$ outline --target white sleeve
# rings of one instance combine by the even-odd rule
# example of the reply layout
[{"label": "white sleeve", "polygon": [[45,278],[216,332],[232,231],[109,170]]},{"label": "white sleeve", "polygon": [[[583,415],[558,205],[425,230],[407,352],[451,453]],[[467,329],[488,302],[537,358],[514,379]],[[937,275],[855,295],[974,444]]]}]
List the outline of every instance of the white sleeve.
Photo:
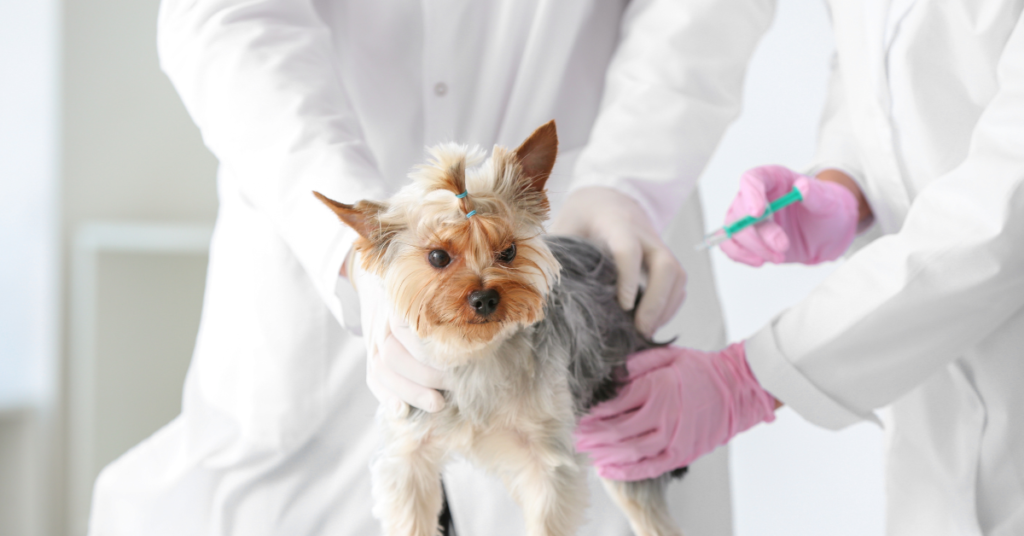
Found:
[{"label": "white sleeve", "polygon": [[769,392],[813,422],[835,429],[872,416],[870,412],[893,401],[981,342],[1024,306],[1024,22],[1022,18],[1007,44],[997,70],[999,89],[974,127],[968,156],[958,167],[932,181],[914,200],[900,232],[876,240],[855,254],[804,301],[786,311],[747,342],[747,355],[756,377]]},{"label": "white sleeve", "polygon": [[209,148],[222,164],[222,176],[229,177],[245,202],[264,213],[311,277],[329,309],[344,323],[342,307],[336,295],[339,268],[357,235],[342,225],[311,193],[314,189],[343,202],[387,197],[387,190],[340,81],[329,32],[309,0],[163,0],[158,23],[158,47],[161,66],[172,81]]},{"label": "white sleeve", "polygon": [[750,56],[773,19],[775,0],[649,0],[632,2],[624,16],[620,41],[608,70],[601,107],[590,137],[575,166],[572,189],[590,186],[609,186],[630,195],[648,212],[657,230],[662,232],[692,191],[699,176],[726,129],[740,111],[743,82]]},{"label": "white sleeve", "polygon": [[819,127],[817,146],[813,162],[809,167],[807,174],[813,176],[826,169],[837,169],[843,171],[859,185],[863,184],[863,168],[857,151],[856,142],[852,135],[852,123],[849,116],[849,108],[846,104],[845,89],[840,70],[837,64],[837,57],[833,55],[829,80],[827,97]]},{"label": "white sleeve", "polygon": [[[813,161],[804,171],[806,175],[814,177],[824,170],[833,169],[841,171],[851,178],[859,187],[862,192],[869,192],[865,185],[863,168],[855,139],[852,133],[852,123],[849,113],[841,71],[838,66],[837,55],[833,55],[826,101],[819,127],[816,151]],[[858,236],[845,255],[855,252],[880,235],[876,232],[866,232],[874,224],[874,216],[858,224]],[[870,206],[872,200],[865,193]]]}]

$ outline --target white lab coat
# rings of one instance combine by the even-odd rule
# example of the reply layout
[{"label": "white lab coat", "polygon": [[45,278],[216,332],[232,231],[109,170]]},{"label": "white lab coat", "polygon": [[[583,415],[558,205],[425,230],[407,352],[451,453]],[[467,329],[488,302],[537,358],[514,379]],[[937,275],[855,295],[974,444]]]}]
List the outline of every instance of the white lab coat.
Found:
[{"label": "white lab coat", "polygon": [[[364,384],[364,345],[342,326],[352,315],[336,294],[348,284],[336,275],[355,236],[310,194],[315,189],[343,202],[386,198],[404,183],[410,167],[424,160],[424,146],[448,140],[514,146],[538,126],[554,117],[559,129],[560,155],[548,187],[556,208],[570,188],[605,184],[633,196],[671,236],[691,276],[680,341],[707,348],[724,345],[724,333],[707,259],[689,251],[701,235],[701,215],[694,195],[672,226],[672,216],[684,202],[728,122],[737,114],[745,64],[772,16],[772,6],[746,0],[614,1],[525,0],[392,2],[283,0],[164,0],[159,16],[160,61],[221,166],[218,179],[220,210],[212,243],[202,322],[179,417],[105,469],[96,483],[90,528],[93,536],[228,535],[371,535],[380,530],[370,514],[368,463],[375,448],[372,419],[377,405]],[[519,514],[499,485],[459,463],[444,474],[455,520],[462,536],[520,534]],[[597,491],[586,534],[623,535],[629,532],[621,515]],[[727,499],[710,504],[699,490],[678,510],[718,517],[716,535],[729,532]]]},{"label": "white lab coat", "polygon": [[815,168],[841,168],[857,179],[873,210],[878,238],[856,252],[809,297],[777,318],[747,342],[747,355],[756,377],[768,391],[814,423],[835,429],[872,416],[873,410],[886,406],[888,527],[890,536],[1007,536],[1024,534],[1024,23],[1021,0],[881,1],[830,1],[838,53]]}]

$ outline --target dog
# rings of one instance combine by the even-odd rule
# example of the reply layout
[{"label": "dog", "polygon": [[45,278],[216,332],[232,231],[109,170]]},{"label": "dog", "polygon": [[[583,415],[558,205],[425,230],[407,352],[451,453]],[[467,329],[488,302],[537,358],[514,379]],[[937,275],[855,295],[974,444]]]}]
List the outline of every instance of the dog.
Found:
[{"label": "dog", "polygon": [[[631,314],[622,310],[616,298],[616,271],[610,256],[582,238],[545,235],[543,225],[550,211],[545,185],[556,159],[558,142],[554,120],[537,129],[514,151],[497,145],[486,161],[481,150],[451,143],[430,148],[431,160],[410,173],[411,182],[388,201],[362,201],[350,206],[313,193],[360,236],[355,246],[363,269],[381,278],[391,304],[424,342],[431,364],[451,376],[451,389],[442,393],[447,404],[437,414],[414,410],[402,417],[381,412],[383,446],[371,464],[374,511],[388,536],[436,536],[443,494],[439,476],[446,460],[457,453],[499,477],[522,509],[529,536],[569,536],[580,527],[588,499],[584,457],[574,451],[572,432],[577,420],[590,406],[613,397],[624,379],[627,355],[656,345],[637,331]],[[680,535],[668,512],[664,494],[670,474],[649,480],[626,482],[603,480],[604,487],[628,518],[636,536]]]}]

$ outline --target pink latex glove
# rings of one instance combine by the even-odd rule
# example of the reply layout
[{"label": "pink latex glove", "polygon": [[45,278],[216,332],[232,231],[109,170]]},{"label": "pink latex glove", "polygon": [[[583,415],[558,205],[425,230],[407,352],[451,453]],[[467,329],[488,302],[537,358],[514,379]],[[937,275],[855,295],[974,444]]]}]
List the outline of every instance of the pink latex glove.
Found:
[{"label": "pink latex glove", "polygon": [[688,464],[726,442],[735,435],[759,423],[774,421],[775,398],[761,388],[749,369],[742,343],[736,343],[719,352],[704,352],[678,347],[657,348],[634,354],[628,360],[629,380],[616,398],[596,406],[580,421],[575,434],[577,450],[587,452],[602,477],[617,480],[637,480],[655,477]]},{"label": "pink latex glove", "polygon": [[791,205],[775,213],[772,218],[738,233],[731,239],[720,244],[722,251],[732,259],[756,267],[766,262],[815,264],[836,259],[848,249],[855,236],[859,218],[858,202],[853,193],[842,185],[805,176],[784,167],[771,165],[751,169],[742,176],[740,188],[727,213],[726,222],[730,223],[749,215],[758,216],[763,214],[769,202],[787,194],[795,185],[805,198],[802,202]]}]

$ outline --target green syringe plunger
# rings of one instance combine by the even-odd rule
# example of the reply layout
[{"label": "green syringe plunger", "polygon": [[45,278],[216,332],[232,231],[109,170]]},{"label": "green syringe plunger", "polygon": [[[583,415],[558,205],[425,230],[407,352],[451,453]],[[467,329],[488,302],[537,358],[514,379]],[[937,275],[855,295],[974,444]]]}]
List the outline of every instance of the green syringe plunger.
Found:
[{"label": "green syringe plunger", "polygon": [[795,186],[791,191],[779,198],[769,203],[764,213],[760,217],[748,216],[724,226],[706,235],[701,243],[697,244],[697,249],[700,250],[711,248],[729,239],[734,235],[742,230],[768,219],[774,213],[794,203],[802,201],[803,197],[800,191]]}]

